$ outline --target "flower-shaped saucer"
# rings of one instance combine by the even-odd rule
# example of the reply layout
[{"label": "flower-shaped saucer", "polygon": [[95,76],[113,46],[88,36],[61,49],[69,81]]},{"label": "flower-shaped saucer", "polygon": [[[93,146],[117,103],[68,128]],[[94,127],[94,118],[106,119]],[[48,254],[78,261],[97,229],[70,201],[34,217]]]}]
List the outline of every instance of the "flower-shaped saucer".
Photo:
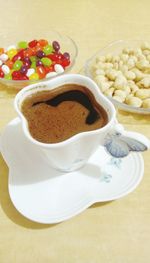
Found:
[{"label": "flower-shaped saucer", "polygon": [[5,129],[1,137],[1,152],[9,168],[9,192],[11,200],[18,211],[27,218],[33,221],[43,223],[57,223],[68,219],[78,214],[96,202],[101,202],[114,200],[122,197],[128,194],[134,190],[140,182],[143,176],[144,170],[143,159],[140,153],[130,153],[126,158],[114,158],[108,155],[102,146],[98,148],[98,149],[83,168],[74,172],[66,173],[59,172],[50,167],[48,161],[44,157],[41,152],[36,149],[26,138],[23,133],[21,123],[19,118],[16,118],[9,123]]}]

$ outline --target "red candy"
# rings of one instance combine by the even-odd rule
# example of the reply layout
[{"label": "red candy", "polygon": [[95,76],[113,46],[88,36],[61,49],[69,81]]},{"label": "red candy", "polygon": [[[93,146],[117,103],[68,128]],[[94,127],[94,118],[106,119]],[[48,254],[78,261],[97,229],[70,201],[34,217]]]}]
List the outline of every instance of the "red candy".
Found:
[{"label": "red candy", "polygon": [[4,78],[4,73],[0,67],[0,78]]},{"label": "red candy", "polygon": [[37,40],[32,40],[32,41],[28,43],[29,47],[32,48],[36,46],[38,42]]}]

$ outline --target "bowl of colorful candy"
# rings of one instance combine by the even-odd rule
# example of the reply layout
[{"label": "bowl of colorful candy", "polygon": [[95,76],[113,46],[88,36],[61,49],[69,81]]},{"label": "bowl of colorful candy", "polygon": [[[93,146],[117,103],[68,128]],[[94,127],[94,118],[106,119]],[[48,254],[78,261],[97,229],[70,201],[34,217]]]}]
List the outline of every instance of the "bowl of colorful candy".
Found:
[{"label": "bowl of colorful candy", "polygon": [[35,36],[34,39],[29,37],[28,35],[28,39],[22,38],[20,40],[16,39],[11,39],[11,41],[5,39],[4,45],[0,47],[0,83],[1,83],[7,86],[17,88],[15,89],[20,89],[30,84],[47,80],[56,77],[61,74],[64,74],[70,71],[74,64],[76,59],[77,53],[77,47],[74,41],[70,37],[62,35],[54,31],[50,31],[46,34],[40,34]]},{"label": "bowl of colorful candy", "polygon": [[106,96],[113,102],[116,107],[125,111],[138,113],[141,114],[150,114],[150,41],[145,42],[140,40],[133,40],[127,41],[123,40],[119,40],[110,44],[104,48],[100,50],[87,61],[84,68],[84,73],[95,81],[99,87],[102,93]]}]

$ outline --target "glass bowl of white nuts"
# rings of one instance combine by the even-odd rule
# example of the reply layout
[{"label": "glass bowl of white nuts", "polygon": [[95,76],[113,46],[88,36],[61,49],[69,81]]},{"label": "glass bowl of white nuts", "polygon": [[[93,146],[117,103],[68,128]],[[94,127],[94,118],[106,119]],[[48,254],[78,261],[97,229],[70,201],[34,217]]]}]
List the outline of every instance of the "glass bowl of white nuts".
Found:
[{"label": "glass bowl of white nuts", "polygon": [[133,112],[143,114],[150,114],[150,42],[142,42],[141,40],[137,40],[129,41],[120,40],[110,44],[103,49],[99,51],[88,60],[85,65],[84,69],[84,73],[95,81],[99,87],[102,93],[108,97],[112,101],[116,107],[125,111]]}]

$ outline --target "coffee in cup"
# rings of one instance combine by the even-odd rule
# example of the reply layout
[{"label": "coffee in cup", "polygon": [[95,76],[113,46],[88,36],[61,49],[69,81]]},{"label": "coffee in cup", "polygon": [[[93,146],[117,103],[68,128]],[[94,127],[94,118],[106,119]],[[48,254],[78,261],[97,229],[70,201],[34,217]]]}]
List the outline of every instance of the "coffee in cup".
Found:
[{"label": "coffee in cup", "polygon": [[94,96],[90,90],[85,86],[74,84],[66,84],[51,90],[39,91],[27,97],[22,103],[21,110],[26,119],[28,123],[29,130],[32,137],[38,141],[45,143],[56,143],[61,142],[79,133],[94,130],[99,129],[107,124],[108,120],[107,114],[105,110],[96,100]]}]

